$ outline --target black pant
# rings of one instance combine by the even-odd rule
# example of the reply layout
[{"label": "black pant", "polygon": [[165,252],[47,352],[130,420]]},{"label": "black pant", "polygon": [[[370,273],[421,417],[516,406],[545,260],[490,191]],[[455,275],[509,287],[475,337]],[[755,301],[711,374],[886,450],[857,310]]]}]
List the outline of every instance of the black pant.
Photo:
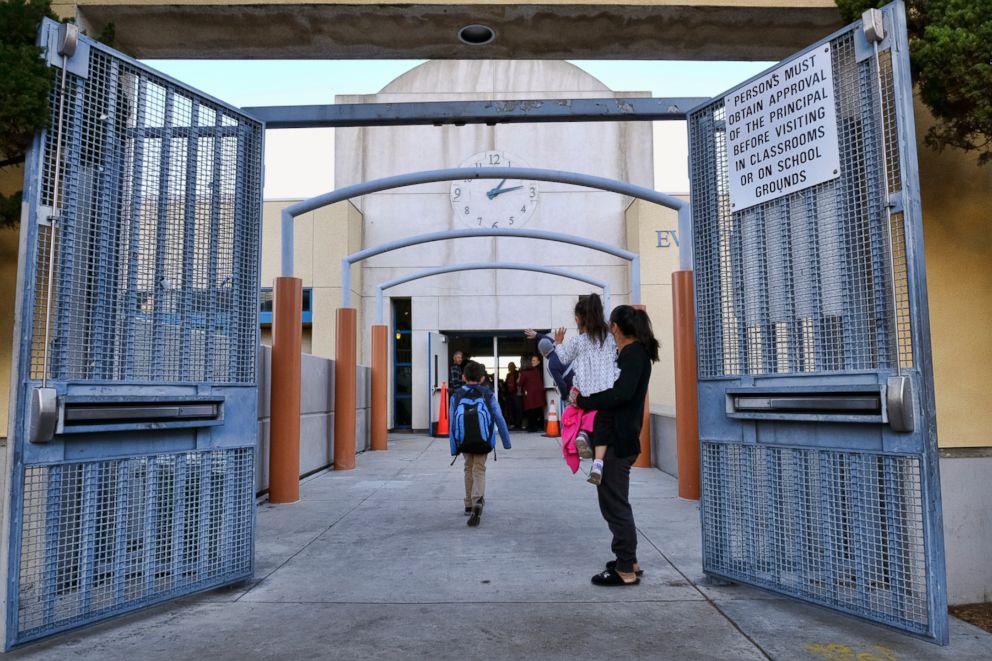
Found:
[{"label": "black pant", "polygon": [[542,431],[543,419],[543,408],[535,408],[524,411],[524,418],[527,432],[535,432]]},{"label": "black pant", "polygon": [[509,422],[512,427],[521,427],[523,423],[522,396],[515,393],[508,395],[508,400],[510,411],[510,418]]},{"label": "black pant", "polygon": [[604,459],[602,480],[597,489],[600,510],[613,535],[612,550],[617,559],[617,571],[634,572],[633,566],[636,562],[637,534],[633,513],[629,501],[630,469],[636,457],[616,458],[613,447],[608,447]]}]

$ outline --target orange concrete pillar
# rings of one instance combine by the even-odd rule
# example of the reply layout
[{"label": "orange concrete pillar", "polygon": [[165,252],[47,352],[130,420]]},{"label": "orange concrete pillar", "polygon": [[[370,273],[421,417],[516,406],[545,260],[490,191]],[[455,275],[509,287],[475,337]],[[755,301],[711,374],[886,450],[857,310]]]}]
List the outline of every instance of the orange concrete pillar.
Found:
[{"label": "orange concrete pillar", "polygon": [[693,275],[692,271],[678,271],[672,273],[673,293],[674,344],[677,455],[678,475],[678,493],[681,498],[696,500],[700,499],[700,461],[698,423],[697,361],[695,340]]},{"label": "orange concrete pillar", "polygon": [[[641,452],[635,461],[632,467],[649,468],[653,467],[651,455],[650,405],[650,392],[645,394],[645,400],[640,439]],[[646,311],[646,306],[641,304],[634,304],[634,308]]]},{"label": "orange concrete pillar", "polygon": [[302,291],[302,280],[294,277],[277,277],[274,284],[274,306],[271,359],[271,403],[269,465],[269,502],[274,503],[291,503],[299,500],[300,452]]},{"label": "orange concrete pillar", "polygon": [[371,404],[370,418],[371,432],[371,451],[382,451],[387,450],[387,437],[388,431],[387,418],[388,396],[388,350],[389,330],[387,325],[373,325],[371,336]]},{"label": "orange concrete pillar", "polygon": [[355,468],[356,448],[357,360],[357,310],[353,308],[338,308],[336,316],[335,403],[333,464],[335,470],[351,470]]}]

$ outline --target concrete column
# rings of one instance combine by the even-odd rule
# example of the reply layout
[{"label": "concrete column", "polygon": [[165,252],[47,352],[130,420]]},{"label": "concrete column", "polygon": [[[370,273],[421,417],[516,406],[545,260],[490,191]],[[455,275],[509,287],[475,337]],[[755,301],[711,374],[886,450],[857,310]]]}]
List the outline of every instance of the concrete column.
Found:
[{"label": "concrete column", "polygon": [[673,296],[675,391],[676,401],[676,421],[678,484],[678,495],[682,498],[696,500],[700,499],[700,460],[698,426],[697,360],[694,327],[693,271],[672,272]]},{"label": "concrete column", "polygon": [[300,454],[302,289],[302,280],[294,277],[277,277],[274,283],[274,311],[271,362],[271,420],[269,466],[269,500],[273,503],[291,503],[299,500]]},{"label": "concrete column", "polygon": [[373,325],[371,336],[371,410],[370,414],[371,434],[371,451],[387,450],[387,439],[388,427],[387,423],[388,391],[387,387],[388,379],[388,325]]},{"label": "concrete column", "polygon": [[334,427],[334,444],[333,461],[335,470],[351,470],[355,468],[356,448],[357,362],[357,310],[353,308],[338,308],[336,316],[335,404]]},{"label": "concrete column", "polygon": [[[649,468],[653,467],[651,455],[651,438],[650,415],[650,391],[645,396],[644,408],[640,438],[640,443],[641,451],[634,463],[632,467]],[[642,304],[635,304],[631,307],[646,311],[646,306]]]}]

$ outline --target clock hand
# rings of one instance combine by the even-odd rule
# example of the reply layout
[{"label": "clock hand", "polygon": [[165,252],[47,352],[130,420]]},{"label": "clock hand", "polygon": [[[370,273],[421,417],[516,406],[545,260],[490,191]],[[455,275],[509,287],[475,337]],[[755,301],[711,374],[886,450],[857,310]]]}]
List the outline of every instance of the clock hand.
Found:
[{"label": "clock hand", "polygon": [[490,200],[501,194],[523,188],[521,184],[520,186],[517,186],[504,189],[500,189],[493,191],[491,191],[493,194]]},{"label": "clock hand", "polygon": [[502,190],[502,186],[506,181],[505,177],[497,186],[489,190],[486,194],[489,199],[494,199]]}]

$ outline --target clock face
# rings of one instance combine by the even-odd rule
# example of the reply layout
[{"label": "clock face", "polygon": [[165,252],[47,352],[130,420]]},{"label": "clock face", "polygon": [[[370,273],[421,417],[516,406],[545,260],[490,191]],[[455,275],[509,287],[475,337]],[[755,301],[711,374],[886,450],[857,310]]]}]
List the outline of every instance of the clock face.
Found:
[{"label": "clock face", "polygon": [[[537,182],[511,178],[501,179],[473,179],[452,181],[450,188],[450,199],[455,218],[469,227],[506,228],[520,227],[528,221],[536,209],[539,193]],[[460,167],[530,167],[519,158],[504,151],[486,151],[471,156],[462,163]]]}]

